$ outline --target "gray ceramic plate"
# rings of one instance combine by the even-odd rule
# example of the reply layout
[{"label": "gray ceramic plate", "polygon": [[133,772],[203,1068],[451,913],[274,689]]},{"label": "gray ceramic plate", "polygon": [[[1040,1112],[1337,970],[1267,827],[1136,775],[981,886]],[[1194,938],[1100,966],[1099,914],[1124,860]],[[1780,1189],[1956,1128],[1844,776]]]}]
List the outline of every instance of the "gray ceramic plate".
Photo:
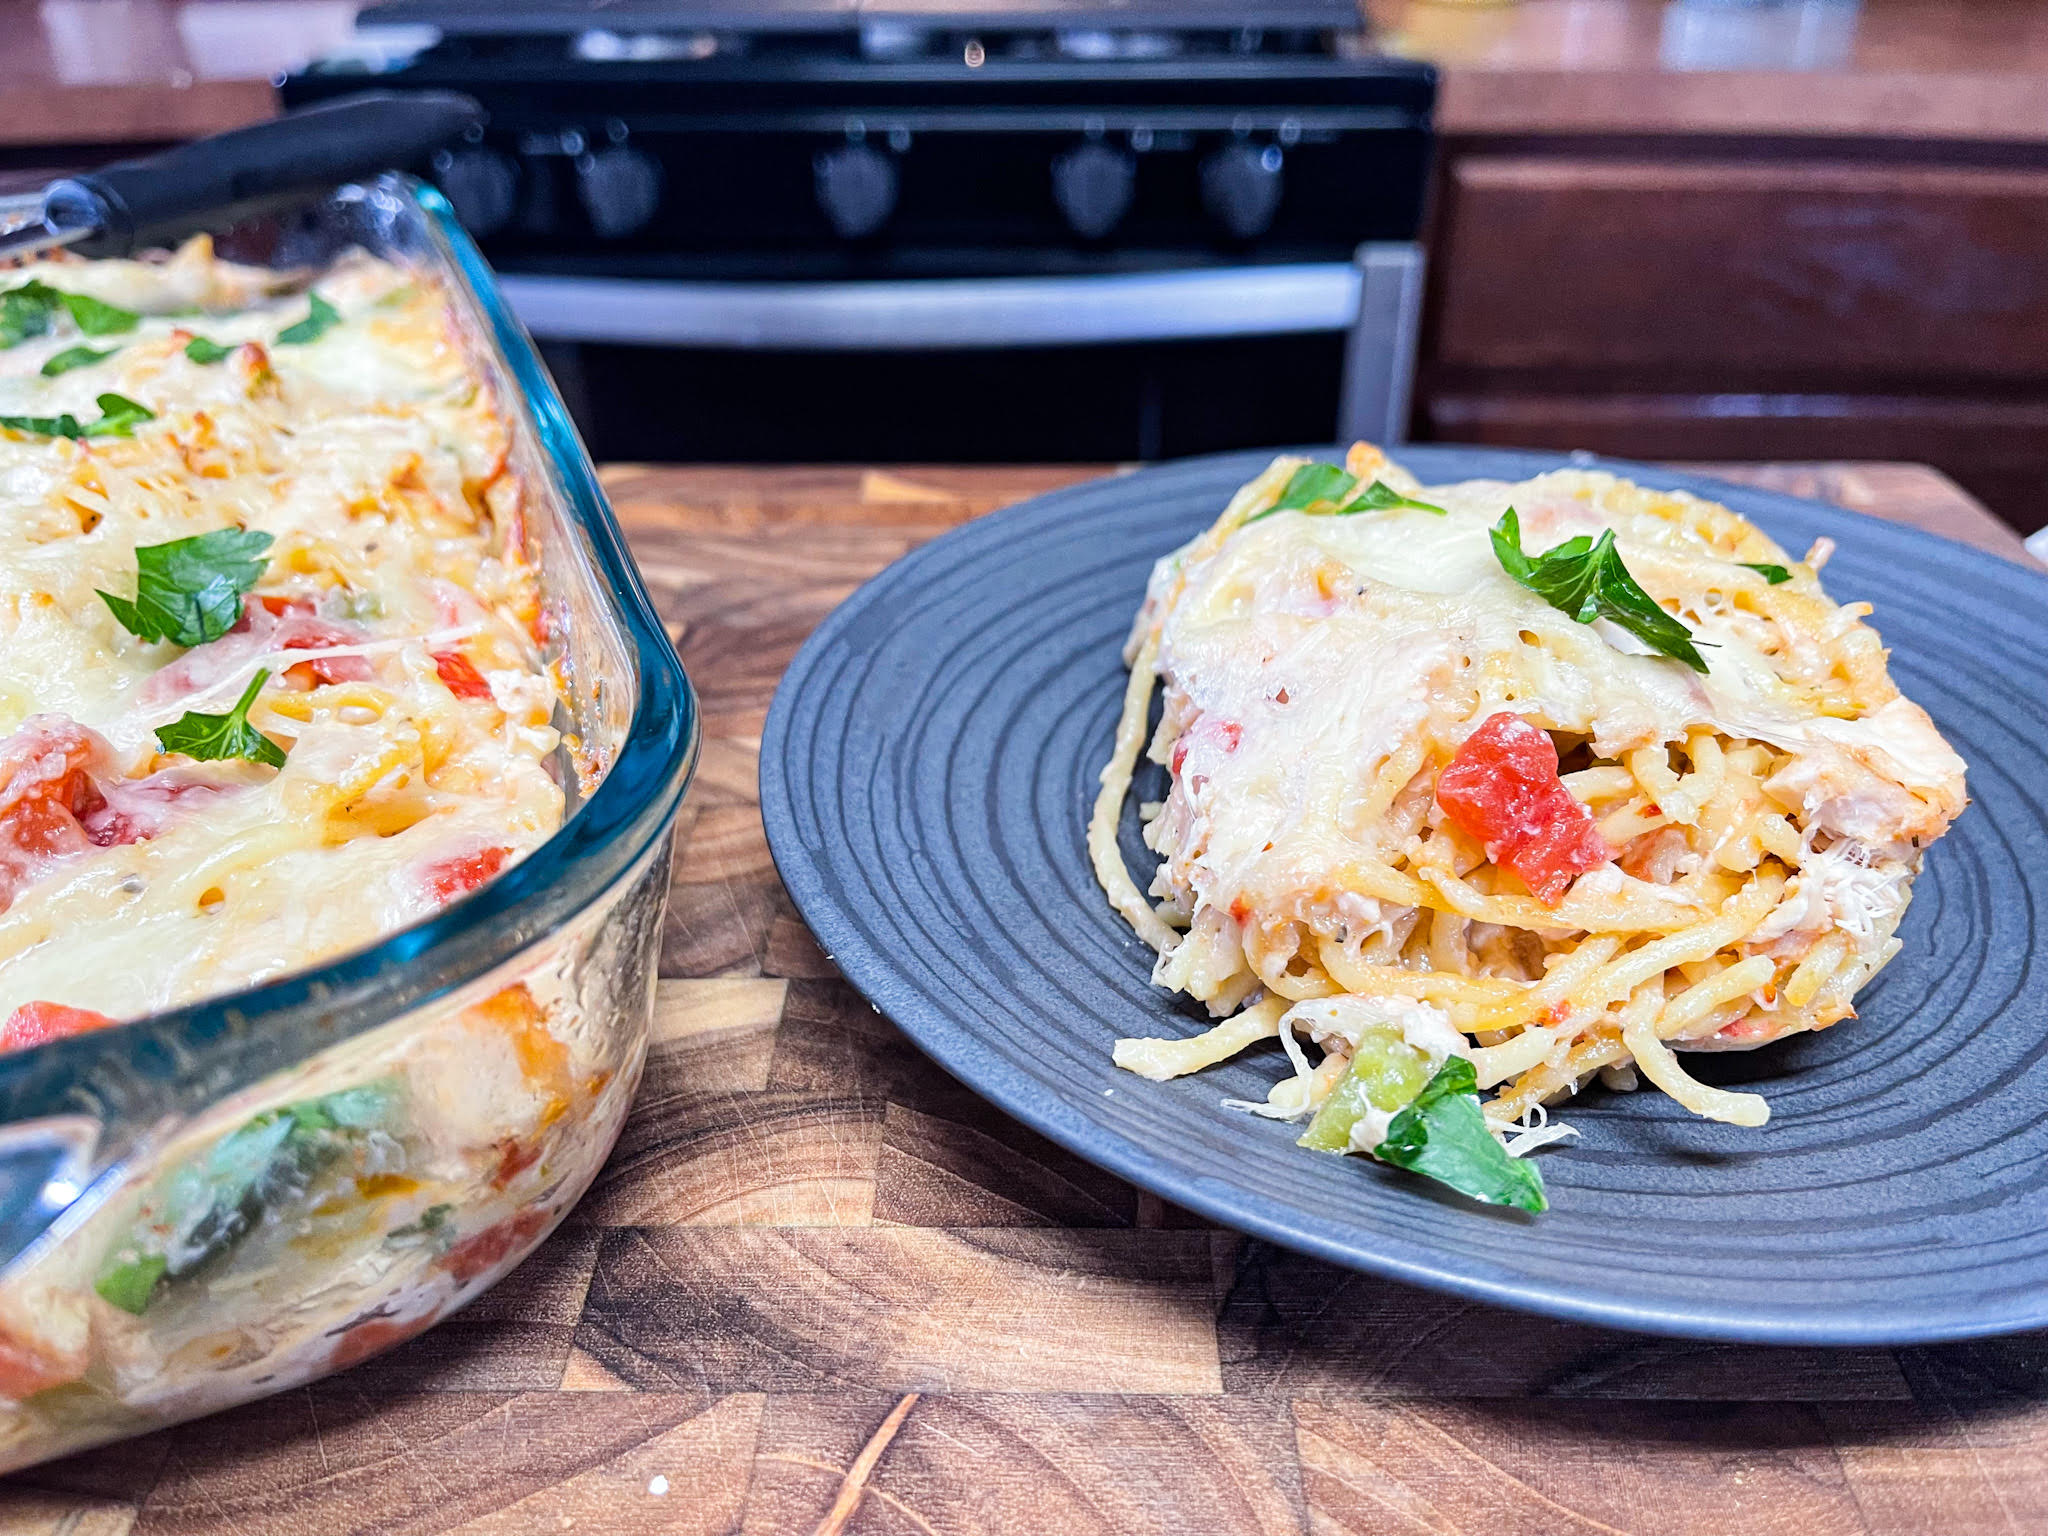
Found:
[{"label": "gray ceramic plate", "polygon": [[[995,514],[924,546],[859,590],[807,642],[779,688],[762,746],[761,799],[776,863],[803,915],[853,984],[942,1064],[1001,1108],[1093,1162],[1202,1215],[1331,1261],[1500,1304],[1623,1327],[1702,1337],[1816,1343],[1925,1341],[2048,1325],[2048,998],[2033,956],[2048,880],[2048,577],[1959,545],[1793,498],[1616,463],[1641,483],[1688,487],[1740,509],[1797,554],[1822,533],[1839,543],[1825,582],[1838,601],[1872,600],[1901,687],[1925,706],[1970,765],[1973,805],[1928,858],[1892,964],[1860,998],[1861,1018],[1754,1053],[1691,1059],[1699,1075],[1764,1091],[1774,1112],[1761,1132],[1698,1121],[1658,1094],[1587,1094],[1567,1112],[1583,1139],[1541,1158],[1553,1208],[1536,1218],[1476,1206],[1368,1161],[1299,1151],[1291,1128],[1222,1109],[1223,1097],[1259,1098],[1285,1067],[1277,1048],[1172,1084],[1146,1083],[1111,1066],[1117,1036],[1194,1033],[1202,1021],[1147,981],[1150,955],[1110,910],[1090,875],[1082,833],[1124,687],[1119,650],[1153,560],[1206,525],[1267,454],[1193,460],[1065,490]],[[1400,456],[1424,481],[1524,477],[1563,465],[1559,456],[1417,446]],[[1128,811],[1124,842],[1134,870],[1152,868]]]}]

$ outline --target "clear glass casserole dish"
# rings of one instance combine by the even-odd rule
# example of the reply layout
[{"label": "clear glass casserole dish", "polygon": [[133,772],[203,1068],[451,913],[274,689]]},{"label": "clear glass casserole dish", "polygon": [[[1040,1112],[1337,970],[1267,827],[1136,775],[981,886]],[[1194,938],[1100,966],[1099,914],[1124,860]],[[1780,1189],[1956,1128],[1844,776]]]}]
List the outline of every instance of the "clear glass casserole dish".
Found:
[{"label": "clear glass casserole dish", "polygon": [[313,274],[350,247],[423,272],[451,296],[475,365],[492,384],[511,428],[528,542],[542,578],[547,656],[564,685],[556,723],[579,742],[563,826],[536,851],[472,895],[360,952],[246,991],[0,1057],[0,1471],[279,1391],[348,1365],[418,1332],[488,1288],[545,1237],[593,1179],[621,1129],[644,1063],[676,810],[693,770],[699,738],[694,699],[558,395],[483,260],[434,189],[394,176],[347,187],[222,243],[226,255]]}]

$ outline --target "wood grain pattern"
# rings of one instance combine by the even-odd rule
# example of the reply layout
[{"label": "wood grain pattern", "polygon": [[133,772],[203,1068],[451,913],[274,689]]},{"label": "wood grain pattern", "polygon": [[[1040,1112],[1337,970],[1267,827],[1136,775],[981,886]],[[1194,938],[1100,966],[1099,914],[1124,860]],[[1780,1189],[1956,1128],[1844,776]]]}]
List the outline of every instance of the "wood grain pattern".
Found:
[{"label": "wood grain pattern", "polygon": [[[1446,249],[1436,355],[1445,365],[1496,368],[1677,370],[1699,376],[1737,370],[1759,382],[1770,376],[1885,378],[2037,378],[2048,361],[2048,171],[1874,166],[1820,160],[1693,162],[1470,154],[1454,162],[1442,230]],[[1531,271],[1572,273],[1572,281],[1529,283]]]},{"label": "wood grain pattern", "polygon": [[[2048,1338],[2030,1337],[1929,1349],[1825,1351],[1701,1346],[1522,1318],[1352,1274],[1214,1230],[1077,1160],[966,1093],[840,980],[775,883],[753,799],[759,728],[774,681],[802,636],[854,582],[952,522],[1088,473],[1080,469],[618,469],[606,476],[708,710],[705,761],[686,809],[646,1083],[618,1152],[560,1234],[471,1310],[422,1337],[318,1386],[0,1482],[0,1536],[240,1536],[566,1532],[813,1536],[837,1505],[840,1536],[1372,1534],[1935,1536],[2048,1529]],[[1758,466],[1743,474],[2016,552],[2018,540],[1941,476],[1909,465]],[[876,1432],[915,1393],[885,1444]]]},{"label": "wood grain pattern", "polygon": [[[1001,1536],[1029,1530],[1070,1536],[1292,1536],[1301,1531],[1304,1511],[1295,1467],[1293,1430],[1284,1405],[1241,1403],[1222,1398],[994,1393],[922,1398],[869,1483],[870,1495],[853,1529],[865,1536]],[[807,1517],[829,1502],[843,1468],[890,1405],[890,1398],[854,1396],[775,1395],[764,1417],[744,1536],[808,1530]],[[1156,1469],[1176,1468],[1172,1498],[1158,1498]]]},{"label": "wood grain pattern", "polygon": [[861,1386],[901,1392],[1011,1391],[1218,1392],[1220,1385],[1214,1324],[1214,1244],[1228,1240],[1210,1232],[879,1228],[829,1229],[808,1225],[761,1231],[676,1226],[626,1228],[606,1234],[576,1342],[579,1371],[585,1358],[624,1387],[798,1390]]},{"label": "wood grain pattern", "polygon": [[1788,1349],[1768,1352],[1625,1334],[1550,1319],[1518,1318],[1512,1348],[1502,1348],[1498,1312],[1475,1303],[1333,1270],[1325,1264],[1258,1242],[1244,1242],[1217,1318],[1225,1390],[1233,1395],[1314,1398],[1428,1399],[1442,1396],[1449,1381],[1464,1399],[1591,1398],[1648,1401],[1912,1401],[1913,1394],[1892,1350]]},{"label": "wood grain pattern", "polygon": [[1494,1403],[1449,1400],[1425,1403],[1297,1401],[1294,1416],[1311,1530],[1322,1536],[1420,1536],[1449,1531],[1542,1531],[1548,1536],[1611,1536],[1618,1531],[1737,1531],[1764,1536],[1852,1536],[1880,1530],[1864,1512],[1816,1408],[1776,1404]]}]

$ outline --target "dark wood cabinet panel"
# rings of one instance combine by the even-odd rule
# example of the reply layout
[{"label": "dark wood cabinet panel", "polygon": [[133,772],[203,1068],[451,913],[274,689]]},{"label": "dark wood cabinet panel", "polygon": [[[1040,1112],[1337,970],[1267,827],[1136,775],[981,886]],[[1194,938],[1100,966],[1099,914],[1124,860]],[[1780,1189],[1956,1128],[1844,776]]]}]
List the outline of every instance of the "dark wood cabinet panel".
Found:
[{"label": "dark wood cabinet panel", "polygon": [[1740,459],[1745,458],[1910,460],[1938,465],[2024,533],[2048,523],[2048,400],[1983,400],[1848,395],[1583,393],[1486,388],[1433,390],[1423,396],[1421,434],[1437,440],[1588,451],[1648,459]]},{"label": "dark wood cabinet panel", "polygon": [[1676,381],[1850,380],[1867,389],[1873,381],[2048,379],[2048,170],[1853,163],[1803,159],[1692,162],[1466,153],[1449,164],[1437,241],[1432,357],[1450,369],[1663,372]]}]

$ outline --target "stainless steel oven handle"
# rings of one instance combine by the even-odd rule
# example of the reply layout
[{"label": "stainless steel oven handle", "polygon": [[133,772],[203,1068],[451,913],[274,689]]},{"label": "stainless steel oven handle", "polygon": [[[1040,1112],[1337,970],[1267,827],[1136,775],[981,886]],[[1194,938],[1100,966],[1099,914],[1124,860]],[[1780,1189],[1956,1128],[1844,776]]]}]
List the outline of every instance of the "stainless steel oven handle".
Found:
[{"label": "stainless steel oven handle", "polygon": [[1405,440],[1422,296],[1423,250],[1412,242],[1371,242],[1359,247],[1352,261],[1079,276],[807,283],[676,282],[505,274],[500,288],[531,332],[542,340],[769,350],[914,350],[1062,346],[1348,331],[1337,435],[1393,443]]}]

